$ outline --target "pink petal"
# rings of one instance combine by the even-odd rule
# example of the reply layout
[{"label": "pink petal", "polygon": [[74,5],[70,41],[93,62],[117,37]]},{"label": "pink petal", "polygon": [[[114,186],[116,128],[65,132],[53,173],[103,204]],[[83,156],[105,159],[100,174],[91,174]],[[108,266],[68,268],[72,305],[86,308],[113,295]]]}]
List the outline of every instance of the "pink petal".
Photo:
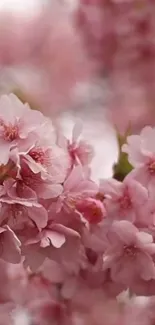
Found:
[{"label": "pink petal", "polygon": [[151,257],[148,255],[144,253],[141,253],[137,258],[137,263],[139,267],[139,269],[141,273],[141,277],[146,281],[148,281],[152,279],[155,279],[155,266],[153,261]]},{"label": "pink petal", "polygon": [[102,192],[106,195],[106,194],[116,198],[120,196],[121,194],[122,196],[122,183],[114,179],[110,179],[106,180],[100,180],[100,187]]},{"label": "pink petal", "polygon": [[147,202],[148,198],[148,193],[147,189],[138,182],[137,181],[133,179],[129,179],[129,180],[123,182],[127,184],[127,186],[128,190],[133,203],[140,205],[145,204]]},{"label": "pink petal", "polygon": [[12,230],[7,226],[5,226],[6,231],[4,232],[3,239],[3,243],[1,243],[2,247],[1,258],[2,258],[6,261],[15,264],[20,262],[21,258],[20,246],[21,244],[20,242]]},{"label": "pink petal", "polygon": [[123,220],[119,221],[115,221],[112,225],[112,231],[114,231],[117,235],[120,240],[127,245],[135,242],[135,237],[137,234],[138,230],[131,222]]},{"label": "pink petal", "polygon": [[63,189],[62,185],[58,184],[52,184],[48,183],[44,182],[46,183],[40,184],[40,186],[37,190],[37,192],[40,198],[44,199],[48,199],[55,198],[62,194]]},{"label": "pink petal", "polygon": [[35,245],[30,245],[23,247],[23,253],[25,257],[24,265],[27,267],[28,266],[29,266],[32,272],[36,272],[36,271],[43,263],[46,257],[46,255],[44,255],[42,250],[41,250],[39,246],[34,244]]},{"label": "pink petal", "polygon": [[154,141],[155,133],[155,129],[149,126],[147,126],[143,128],[141,132],[142,143],[141,148],[142,146],[142,153],[143,151],[143,150],[149,153],[149,152],[153,152],[154,154],[155,150],[155,145]]},{"label": "pink petal", "polygon": [[50,230],[49,232],[48,230],[47,236],[50,240],[52,244],[55,248],[60,248],[64,244],[66,240],[64,235],[55,231]]},{"label": "pink petal", "polygon": [[52,230],[57,231],[65,235],[66,236],[71,236],[75,237],[80,238],[80,234],[76,231],[70,228],[64,226],[60,224],[55,224],[57,225],[52,225],[51,228]]},{"label": "pink petal", "polygon": [[85,180],[80,183],[78,184],[77,185],[74,189],[73,192],[75,191],[75,192],[91,196],[92,195],[93,195],[97,194],[98,190],[98,185],[92,181],[90,180]]},{"label": "pink petal", "polygon": [[12,145],[10,142],[2,141],[4,140],[0,139],[0,147],[1,151],[0,158],[0,166],[1,164],[6,165],[8,163],[10,156],[10,152]]},{"label": "pink petal", "polygon": [[137,243],[139,247],[141,247],[145,245],[145,244],[149,244],[153,243],[153,239],[152,235],[143,231],[139,231],[141,232],[137,232],[136,236],[137,240]]},{"label": "pink petal", "polygon": [[75,142],[77,141],[79,137],[82,132],[83,128],[83,124],[82,121],[79,120],[78,123],[77,121],[73,128],[72,137],[72,141]]},{"label": "pink petal", "polygon": [[69,176],[66,181],[65,180],[64,187],[65,191],[69,190],[70,192],[73,188],[73,191],[75,187],[79,185],[78,184],[83,180],[83,173],[82,168],[81,166],[77,166],[73,168]]},{"label": "pink petal", "polygon": [[1,96],[0,101],[0,118],[5,119],[3,120],[8,122],[6,123],[9,123],[14,124],[16,120],[17,119],[22,116],[23,112],[24,110],[25,112],[25,107],[22,102],[18,99],[18,97],[13,94],[8,95],[10,96],[6,95]]},{"label": "pink petal", "polygon": [[62,297],[65,299],[71,299],[75,293],[76,289],[77,289],[77,285],[78,285],[76,277],[70,277],[70,278],[66,280],[61,290]]},{"label": "pink petal", "polygon": [[40,208],[34,207],[29,208],[28,213],[29,218],[30,218],[34,221],[38,228],[38,229],[45,228],[47,224],[48,218],[48,214],[46,210],[43,206],[38,207]]}]

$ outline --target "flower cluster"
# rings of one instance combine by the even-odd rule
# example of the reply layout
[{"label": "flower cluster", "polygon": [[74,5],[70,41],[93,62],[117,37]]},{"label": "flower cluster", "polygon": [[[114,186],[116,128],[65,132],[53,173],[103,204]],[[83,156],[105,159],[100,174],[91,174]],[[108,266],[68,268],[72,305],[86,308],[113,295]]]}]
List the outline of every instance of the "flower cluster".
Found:
[{"label": "flower cluster", "polygon": [[[121,183],[115,179],[101,180],[97,185],[91,178],[91,162],[94,152],[89,144],[78,140],[82,125],[76,124],[73,130],[72,139],[66,139],[57,129],[49,119],[42,115],[39,111],[31,110],[27,104],[23,104],[14,94],[8,96],[3,95],[0,100],[0,261],[1,269],[0,274],[1,294],[0,292],[1,325],[9,325],[15,319],[13,324],[40,325],[54,324],[59,325],[70,325],[84,324],[101,325],[141,323],[143,317],[148,325],[154,320],[153,307],[155,303],[151,296],[155,295],[155,205],[154,201],[155,179],[155,152],[154,139],[155,129],[148,127],[144,128],[140,135],[129,136],[122,150],[128,154],[130,164],[134,167]],[[141,306],[134,299],[121,301],[119,298],[124,290],[132,294],[148,296],[147,303]],[[113,315],[109,314],[113,307]]]}]

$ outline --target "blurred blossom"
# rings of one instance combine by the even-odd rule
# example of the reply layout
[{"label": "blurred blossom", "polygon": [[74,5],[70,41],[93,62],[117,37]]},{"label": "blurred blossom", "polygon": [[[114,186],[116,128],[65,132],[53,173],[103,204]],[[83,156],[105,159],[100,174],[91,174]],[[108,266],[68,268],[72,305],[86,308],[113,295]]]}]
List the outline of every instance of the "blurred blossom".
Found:
[{"label": "blurred blossom", "polygon": [[119,128],[123,133],[130,123],[133,129],[139,129],[148,123],[155,124],[154,104],[155,82],[155,69],[154,42],[155,28],[154,19],[155,5],[154,1],[138,0],[133,1],[95,0],[80,0],[78,8],[76,11],[75,20],[78,27],[86,49],[90,57],[96,66],[96,72],[104,78],[107,78],[107,82],[111,93],[109,97],[109,109],[112,120]]},{"label": "blurred blossom", "polygon": [[88,82],[92,77],[92,69],[86,54],[83,48],[78,34],[72,23],[72,16],[67,5],[53,0],[52,3],[44,6],[42,10],[33,16],[27,17],[20,16],[8,12],[1,13],[0,26],[0,63],[2,68],[14,67],[15,73],[18,77],[16,82],[16,77],[12,76],[12,72],[10,69],[10,79],[14,81],[14,86],[24,93],[26,98],[30,98],[33,103],[48,112],[66,108],[69,105],[73,104],[75,100],[72,95],[72,93],[77,83],[82,82]]},{"label": "blurred blossom", "polygon": [[[0,13],[0,95],[0,175],[0,325],[155,325],[155,160],[154,127],[150,126],[144,127],[138,136],[137,132],[146,124],[155,124],[154,104],[155,96],[155,66],[154,45],[155,25],[154,21],[155,5],[154,0],[51,0],[44,2],[31,2],[32,13],[28,14],[13,0],[12,6],[18,5],[18,10],[5,10]],[[125,137],[119,134],[127,130]],[[131,135],[131,130],[135,130],[135,135]]]}]

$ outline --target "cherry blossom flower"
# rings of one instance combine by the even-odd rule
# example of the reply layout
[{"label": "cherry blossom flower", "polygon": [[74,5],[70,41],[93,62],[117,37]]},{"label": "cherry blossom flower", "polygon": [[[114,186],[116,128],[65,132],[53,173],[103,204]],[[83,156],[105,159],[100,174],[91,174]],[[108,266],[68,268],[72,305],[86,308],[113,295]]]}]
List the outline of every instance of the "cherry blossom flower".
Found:
[{"label": "cherry blossom flower", "polygon": [[145,185],[147,185],[151,182],[154,182],[154,164],[155,154],[154,141],[155,129],[148,126],[141,131],[140,135],[132,135],[127,138],[127,144],[124,144],[122,150],[127,153],[129,157],[129,161],[135,168],[131,174],[135,178]]},{"label": "cherry blossom flower", "polygon": [[72,140],[73,141],[69,142],[68,147],[69,152],[74,163],[81,163],[82,165],[86,165],[90,164],[94,156],[94,151],[92,146],[85,141],[83,140],[79,140],[80,135],[82,132],[82,124],[77,122],[74,127],[73,129],[72,136]]},{"label": "cherry blossom flower", "polygon": [[128,221],[123,220],[121,221],[116,221],[114,222],[108,235],[109,241],[109,245],[104,255],[103,261],[103,267],[111,269],[111,276],[114,281],[124,284],[128,284],[130,286],[135,279],[138,277],[147,281],[155,278],[155,267],[154,262],[152,257],[155,253],[155,245],[153,242],[153,238],[150,234],[146,232],[140,231],[134,225]]},{"label": "cherry blossom flower", "polygon": [[106,180],[102,180],[100,184],[100,188],[104,194],[105,195],[104,204],[106,208],[107,212],[109,218],[116,219],[123,219],[133,221],[135,221],[140,214],[145,204],[147,203],[148,199],[148,193],[147,189],[134,179],[129,179],[131,178],[127,176],[122,183],[116,180],[112,179]]},{"label": "cherry blossom flower", "polygon": [[6,199],[1,199],[3,202],[1,206],[1,223],[7,223],[13,230],[21,229],[28,226],[28,225],[32,227],[38,227],[38,229],[40,229],[44,228],[47,224],[48,217],[46,209],[40,204],[36,203],[30,203],[29,205],[23,202],[8,199],[4,198]]},{"label": "cherry blossom flower", "polygon": [[41,177],[44,179],[49,179],[54,183],[63,183],[64,180],[70,168],[70,161],[69,156],[66,151],[59,147],[60,146],[52,145],[47,146],[44,144],[41,148],[41,145],[36,144],[36,146],[34,145],[24,157],[24,159],[28,166],[32,171],[34,174],[41,173]]},{"label": "cherry blossom flower", "polygon": [[[24,322],[42,325],[58,324],[63,325],[103,325],[138,324],[151,325],[155,318],[154,313],[154,298],[149,297],[155,294],[155,206],[154,199],[155,187],[153,170],[154,148],[154,129],[147,127],[142,130],[141,134],[128,137],[127,144],[123,146],[123,150],[128,153],[130,162],[134,168],[125,178],[122,182],[112,179],[101,179],[98,186],[91,178],[92,173],[90,161],[92,154],[91,148],[81,144],[78,137],[80,129],[78,124],[74,127],[72,141],[59,134],[59,129],[48,119],[24,105],[14,96],[5,96],[0,100],[8,107],[2,113],[0,148],[3,156],[6,154],[7,159],[1,163],[0,170],[0,310],[1,316],[0,325],[20,324]],[[14,126],[18,125],[16,138],[7,141],[2,138],[5,126]],[[142,307],[138,306],[138,297],[134,298],[135,294],[148,296]]]},{"label": "cherry blossom flower", "polygon": [[37,128],[46,123],[46,120],[41,113],[37,111],[33,111],[26,105],[22,104],[18,98],[15,95],[11,94],[9,96],[3,95],[0,100],[0,146],[2,154],[0,160],[1,164],[7,164],[9,160],[10,156],[10,152],[15,146],[19,148],[28,141],[29,135]]},{"label": "cherry blossom flower", "polygon": [[63,191],[58,200],[58,212],[60,211],[62,207],[63,207],[68,210],[73,209],[73,211],[76,207],[76,202],[80,199],[81,199],[85,197],[93,196],[97,193],[98,187],[94,182],[89,179],[89,171],[86,167],[86,169],[82,168],[82,166],[77,166],[72,169],[72,170],[68,177],[65,181],[63,185]]},{"label": "cherry blossom flower", "polygon": [[[27,237],[25,241],[22,248],[25,258],[25,265],[30,267],[34,272],[42,265],[46,258],[50,258],[52,260],[59,261],[61,266],[64,258],[64,263],[66,263],[67,259],[66,257],[70,250],[73,244],[73,252],[75,253],[77,248],[79,244],[80,235],[74,230],[64,226],[60,224],[50,224],[40,232],[33,232],[31,236]],[[72,261],[72,256],[68,255],[68,259]],[[35,254],[35,259],[33,258]]]},{"label": "cherry blossom flower", "polygon": [[[25,186],[32,190],[33,192],[37,194],[38,198],[47,199],[53,198],[57,197],[62,193],[63,189],[62,185],[58,183],[53,183],[53,178],[52,180],[48,178],[49,179],[44,179],[42,178],[40,173],[36,173],[34,174],[32,170],[28,167],[27,163],[26,163],[23,159],[21,163],[20,178],[16,180],[18,184],[22,184],[22,186]],[[60,180],[60,177],[64,177],[64,174],[60,176],[58,173],[56,178],[55,176],[55,179]]]},{"label": "cherry blossom flower", "polygon": [[[41,204],[37,202],[37,198],[33,195],[31,190],[25,186],[24,187],[18,186],[14,187],[16,181],[9,179],[4,186],[6,190],[5,194],[0,198],[1,206],[1,215],[0,219],[1,223],[6,223],[13,229],[23,228],[25,226],[29,224],[33,227],[36,225],[39,229],[44,228],[47,224],[48,218],[48,214],[45,208]],[[18,190],[21,190],[20,194],[19,194]],[[22,196],[23,192],[25,194]]]}]

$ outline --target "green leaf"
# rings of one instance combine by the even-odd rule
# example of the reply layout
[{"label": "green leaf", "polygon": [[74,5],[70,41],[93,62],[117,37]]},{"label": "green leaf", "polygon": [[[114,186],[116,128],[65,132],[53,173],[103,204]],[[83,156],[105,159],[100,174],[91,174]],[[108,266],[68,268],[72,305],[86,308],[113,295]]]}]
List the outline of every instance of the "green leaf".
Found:
[{"label": "green leaf", "polygon": [[30,96],[23,92],[21,92],[23,91],[19,89],[15,89],[12,91],[20,100],[20,101],[24,103],[24,104],[27,103],[28,103],[31,109],[35,110],[39,110],[39,109],[31,98]]},{"label": "green leaf", "polygon": [[130,173],[133,168],[129,162],[128,163],[128,158],[127,154],[121,151],[122,146],[125,142],[126,144],[127,135],[128,137],[131,133],[130,132],[130,128],[128,128],[124,135],[121,135],[118,131],[117,133],[117,137],[119,149],[119,157],[118,162],[114,165],[113,169],[114,173],[113,177],[118,180],[121,181]]}]

